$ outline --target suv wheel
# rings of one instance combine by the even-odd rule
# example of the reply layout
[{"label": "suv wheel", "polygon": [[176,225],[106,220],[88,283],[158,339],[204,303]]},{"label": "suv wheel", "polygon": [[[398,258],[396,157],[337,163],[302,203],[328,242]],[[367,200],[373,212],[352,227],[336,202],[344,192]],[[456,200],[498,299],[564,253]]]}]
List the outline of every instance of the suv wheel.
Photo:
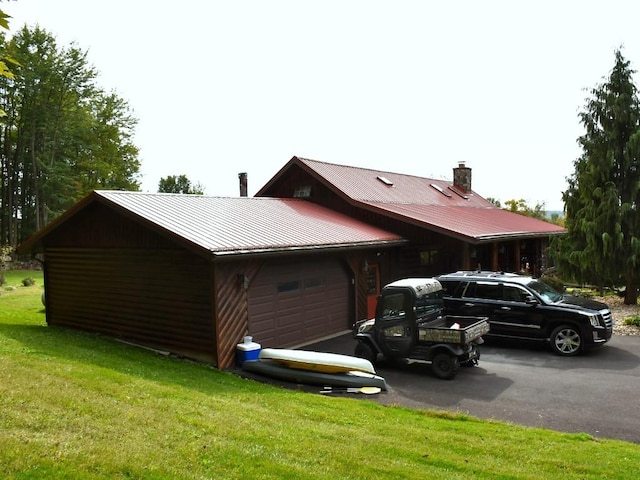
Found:
[{"label": "suv wheel", "polygon": [[556,328],[552,333],[550,339],[553,352],[562,356],[570,356],[575,355],[581,351],[583,344],[581,333],[573,327],[564,325]]}]

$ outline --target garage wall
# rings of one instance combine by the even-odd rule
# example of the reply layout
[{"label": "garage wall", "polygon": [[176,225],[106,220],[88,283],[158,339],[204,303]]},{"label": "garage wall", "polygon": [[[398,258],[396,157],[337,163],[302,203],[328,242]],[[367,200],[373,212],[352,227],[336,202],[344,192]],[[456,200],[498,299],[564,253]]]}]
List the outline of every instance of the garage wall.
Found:
[{"label": "garage wall", "polygon": [[49,248],[45,250],[46,300],[46,316],[48,324],[79,328],[154,347],[208,362],[215,362],[216,353],[214,320],[212,314],[210,285],[212,284],[210,263],[181,250],[114,249],[82,248]]}]

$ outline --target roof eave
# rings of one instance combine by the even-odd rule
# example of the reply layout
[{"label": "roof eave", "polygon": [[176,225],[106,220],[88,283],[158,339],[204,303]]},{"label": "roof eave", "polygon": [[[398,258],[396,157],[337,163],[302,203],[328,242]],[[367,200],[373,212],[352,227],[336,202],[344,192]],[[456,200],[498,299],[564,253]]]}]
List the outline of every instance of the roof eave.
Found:
[{"label": "roof eave", "polygon": [[473,237],[476,243],[485,243],[504,240],[512,240],[519,239],[517,240],[540,238],[546,238],[566,234],[566,231],[548,231],[546,232],[523,232],[507,233],[488,235]]},{"label": "roof eave", "polygon": [[370,248],[390,248],[408,243],[409,241],[405,239],[400,239],[396,240],[372,241],[354,243],[332,244],[328,245],[326,244],[303,246],[270,247],[251,249],[243,249],[211,252],[215,259],[230,259],[240,255],[254,257],[273,256],[296,253],[305,254],[323,252],[343,252],[367,249]]},{"label": "roof eave", "polygon": [[56,218],[22,242],[16,247],[16,252],[19,254],[33,254],[42,251],[41,243],[43,238],[47,236],[51,232],[55,230],[66,221],[80,211],[84,209],[93,202],[101,200],[100,197],[93,191],[92,191],[61,215]]},{"label": "roof eave", "polygon": [[293,156],[269,181],[258,190],[254,196],[257,197],[265,196],[265,192],[269,190],[284,174],[293,164],[304,166],[297,156]]}]

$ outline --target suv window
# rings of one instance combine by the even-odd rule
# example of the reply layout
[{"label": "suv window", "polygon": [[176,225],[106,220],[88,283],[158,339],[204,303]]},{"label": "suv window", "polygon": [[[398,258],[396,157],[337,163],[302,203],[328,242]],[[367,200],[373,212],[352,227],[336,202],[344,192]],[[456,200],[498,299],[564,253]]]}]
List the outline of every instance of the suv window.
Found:
[{"label": "suv window", "polygon": [[500,286],[498,283],[480,282],[469,282],[463,291],[461,296],[464,298],[477,298],[497,300],[501,299],[500,290]]},{"label": "suv window", "polygon": [[506,301],[517,302],[525,303],[531,294],[522,288],[518,286],[510,285],[503,285],[503,292],[502,299]]},{"label": "suv window", "polygon": [[444,294],[447,296],[454,296],[454,294],[461,282],[458,280],[440,280],[440,282],[443,288]]},{"label": "suv window", "polygon": [[553,303],[560,301],[562,299],[563,295],[548,285],[542,282],[535,280],[528,284],[529,288],[533,289],[535,291],[542,297],[546,300]]}]

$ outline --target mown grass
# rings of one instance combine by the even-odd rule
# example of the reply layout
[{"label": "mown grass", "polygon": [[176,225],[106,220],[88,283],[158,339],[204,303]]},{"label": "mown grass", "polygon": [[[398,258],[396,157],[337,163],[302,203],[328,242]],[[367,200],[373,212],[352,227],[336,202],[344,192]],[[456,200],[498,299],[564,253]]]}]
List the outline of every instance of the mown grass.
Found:
[{"label": "mown grass", "polygon": [[[640,445],[594,438],[585,434],[566,434],[479,420],[465,415],[387,407],[362,399],[330,397],[282,389],[239,378],[205,365],[163,356],[87,333],[47,326],[40,298],[43,277],[33,272],[10,272],[5,286],[0,288],[0,479],[395,479],[404,478],[455,479],[525,479],[558,478],[568,479],[637,478]],[[34,286],[21,286],[21,280],[28,275],[37,280]]]}]

